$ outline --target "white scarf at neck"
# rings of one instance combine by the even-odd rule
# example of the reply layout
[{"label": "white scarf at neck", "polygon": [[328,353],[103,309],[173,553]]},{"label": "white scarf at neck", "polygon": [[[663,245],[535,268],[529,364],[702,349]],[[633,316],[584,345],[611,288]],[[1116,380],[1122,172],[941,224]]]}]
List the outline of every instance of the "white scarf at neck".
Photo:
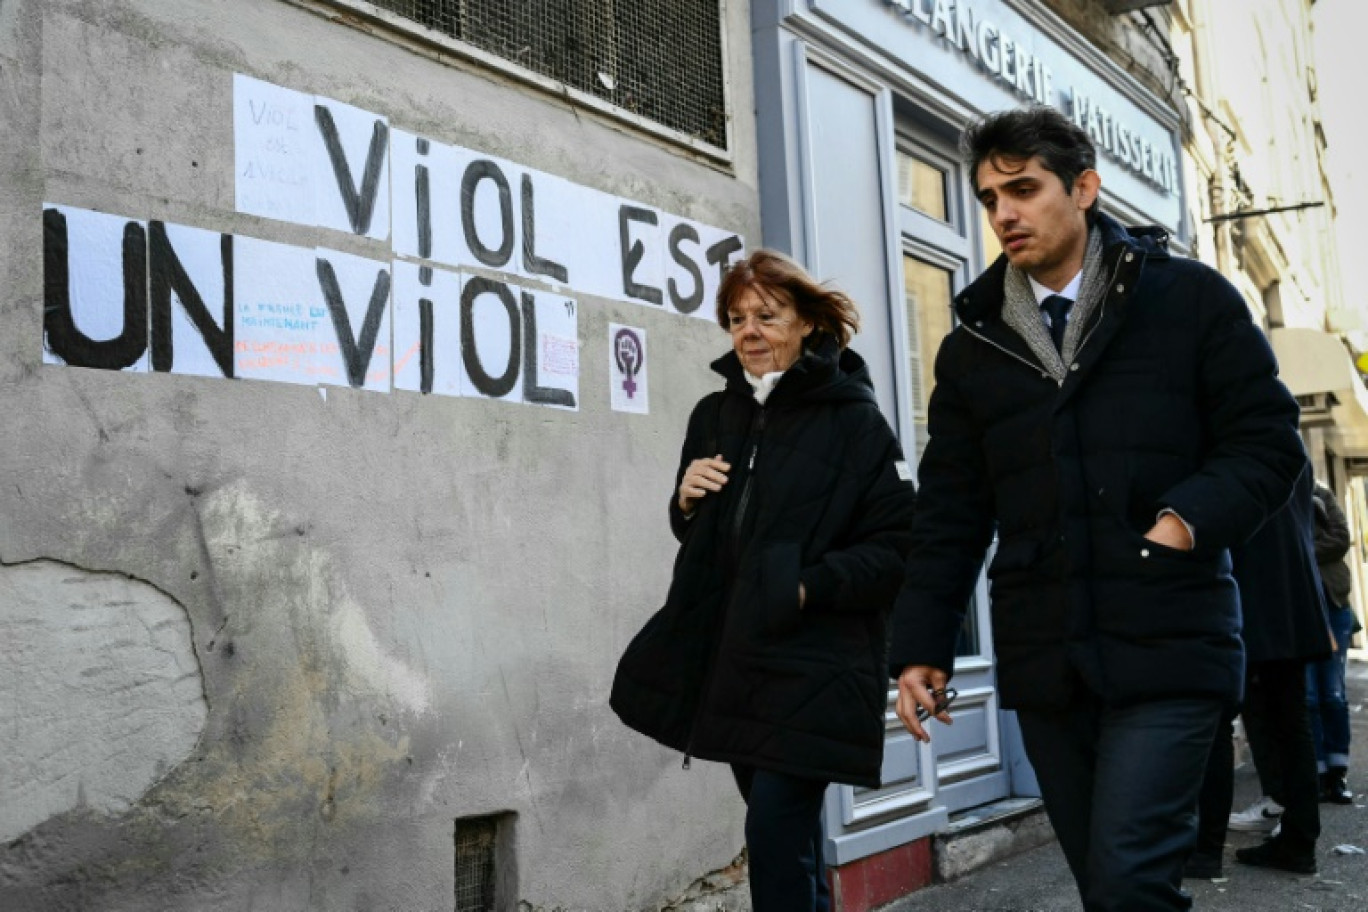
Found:
[{"label": "white scarf at neck", "polygon": [[744,376],[753,389],[755,398],[758,404],[763,405],[783,375],[784,371],[769,372],[758,378],[743,370]]}]

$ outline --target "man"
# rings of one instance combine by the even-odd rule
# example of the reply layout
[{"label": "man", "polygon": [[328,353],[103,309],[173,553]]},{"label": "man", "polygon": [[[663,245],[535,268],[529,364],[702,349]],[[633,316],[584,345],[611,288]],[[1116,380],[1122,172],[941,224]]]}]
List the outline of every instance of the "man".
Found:
[{"label": "man", "polygon": [[[1320,579],[1313,542],[1313,475],[1309,462],[1298,476],[1290,501],[1249,539],[1231,550],[1232,572],[1239,586],[1247,666],[1242,714],[1259,781],[1272,806],[1283,809],[1269,823],[1280,823],[1278,834],[1259,845],[1238,849],[1234,855],[1241,864],[1274,868],[1300,874],[1317,872],[1315,850],[1320,831],[1315,757],[1305,694],[1306,664],[1332,652]],[[1233,707],[1218,728],[1200,794],[1197,839],[1185,869],[1186,877],[1213,878],[1222,876],[1223,854],[1233,795]]]},{"label": "man", "polygon": [[1191,907],[1180,887],[1183,862],[1195,835],[1195,804],[1205,762],[1223,709],[1239,698],[1243,671],[1238,598],[1227,548],[1244,540],[1284,503],[1306,458],[1297,433],[1298,406],[1278,380],[1272,352],[1230,283],[1204,265],[1169,255],[1160,229],[1127,230],[1099,210],[1100,180],[1090,137],[1051,108],[996,113],[970,128],[962,140],[972,180],[1005,254],[955,300],[958,325],[940,348],[906,582],[895,610],[889,669],[899,682],[898,714],[914,737],[928,741],[917,708],[949,722],[943,695],[966,605],[995,529],[1000,540],[989,570],[999,690],[1004,705],[1018,710],[1025,748],[1086,909],[1134,912]]},{"label": "man", "polygon": [[1358,624],[1350,603],[1351,575],[1346,559],[1351,543],[1348,521],[1332,490],[1318,482],[1315,487],[1315,552],[1323,582],[1330,627],[1335,640],[1335,652],[1308,666],[1306,694],[1310,709],[1316,759],[1320,775],[1320,800],[1336,804],[1353,804],[1353,793],[1346,782],[1351,734],[1346,689],[1347,655]]}]

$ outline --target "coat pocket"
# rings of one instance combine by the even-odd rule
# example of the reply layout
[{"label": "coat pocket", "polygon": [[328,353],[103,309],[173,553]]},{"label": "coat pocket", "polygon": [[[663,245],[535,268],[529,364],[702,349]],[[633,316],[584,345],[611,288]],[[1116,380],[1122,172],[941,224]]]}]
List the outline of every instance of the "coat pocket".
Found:
[{"label": "coat pocket", "polygon": [[761,626],[765,632],[774,633],[790,630],[797,626],[801,619],[798,590],[800,581],[801,549],[798,542],[776,542],[765,545],[761,558],[760,574],[762,615]]},{"label": "coat pocket", "polygon": [[1181,572],[1189,569],[1198,574],[1216,569],[1209,553],[1200,551],[1175,548],[1146,538],[1144,534],[1128,526],[1125,531],[1127,541],[1123,543],[1123,554],[1127,562],[1145,572],[1165,574],[1177,570]]},{"label": "coat pocket", "polygon": [[1117,534],[1101,536],[1093,543],[1097,571],[1092,586],[1098,631],[1104,635],[1136,642],[1226,637],[1238,632],[1238,595],[1230,573],[1227,552],[1184,551],[1152,542],[1132,528],[1121,528]]}]

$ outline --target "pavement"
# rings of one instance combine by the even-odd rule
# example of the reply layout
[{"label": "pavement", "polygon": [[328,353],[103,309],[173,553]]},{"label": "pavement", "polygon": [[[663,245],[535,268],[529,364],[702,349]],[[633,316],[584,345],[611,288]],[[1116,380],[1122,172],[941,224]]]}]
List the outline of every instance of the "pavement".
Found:
[{"label": "pavement", "polygon": [[[1322,833],[1317,854],[1319,873],[1309,877],[1243,866],[1234,860],[1235,849],[1260,843],[1263,834],[1228,832],[1222,880],[1185,880],[1185,889],[1193,895],[1195,912],[1365,912],[1368,908],[1368,854],[1359,854],[1353,849],[1368,851],[1368,710],[1368,662],[1351,659],[1347,679],[1352,725],[1350,785],[1355,791],[1354,806],[1321,804]],[[933,885],[881,908],[878,912],[1083,912],[1075,887],[1057,843],[1051,840],[1046,844],[989,864],[951,882]],[[694,886],[689,893],[663,908],[661,912],[749,912],[751,905],[747,892],[743,858]],[[1246,762],[1235,771],[1235,810],[1242,809],[1261,796],[1252,764]]]},{"label": "pavement", "polygon": [[[1264,838],[1258,833],[1228,832],[1222,880],[1185,880],[1184,887],[1194,898],[1194,909],[1203,912],[1363,912],[1368,909],[1368,855],[1337,851],[1337,846],[1368,850],[1368,710],[1368,662],[1350,660],[1347,682],[1352,726],[1350,785],[1355,791],[1355,805],[1321,804],[1322,835],[1317,850],[1318,875],[1300,876],[1241,865],[1234,860],[1234,849],[1257,844]],[[882,908],[881,912],[1081,912],[1082,906],[1058,844],[1052,841],[1046,845],[986,866],[954,882],[932,886]],[[1235,773],[1235,810],[1242,809],[1260,797],[1260,789],[1251,763],[1244,763]]]}]

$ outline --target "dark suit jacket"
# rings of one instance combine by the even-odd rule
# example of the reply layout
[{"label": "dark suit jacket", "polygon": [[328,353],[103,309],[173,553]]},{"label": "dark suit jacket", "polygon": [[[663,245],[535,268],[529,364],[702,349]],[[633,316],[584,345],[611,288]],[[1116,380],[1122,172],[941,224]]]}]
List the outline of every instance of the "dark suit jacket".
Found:
[{"label": "dark suit jacket", "polygon": [[1290,501],[1243,544],[1232,550],[1233,571],[1240,590],[1243,626],[1242,634],[1249,663],[1321,658],[1333,651],[1313,540],[1313,479],[1309,463],[1298,478]]}]

